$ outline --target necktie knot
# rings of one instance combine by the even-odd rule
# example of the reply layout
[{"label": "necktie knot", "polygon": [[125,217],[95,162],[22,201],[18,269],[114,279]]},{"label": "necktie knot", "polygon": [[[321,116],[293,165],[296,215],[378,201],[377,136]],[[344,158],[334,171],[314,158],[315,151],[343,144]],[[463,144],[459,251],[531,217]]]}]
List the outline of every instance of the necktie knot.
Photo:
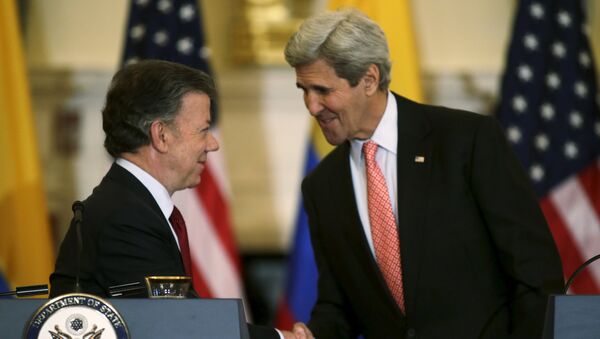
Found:
[{"label": "necktie knot", "polygon": [[176,206],[174,206],[173,210],[170,217],[169,216],[169,220],[176,231],[176,233],[179,233],[183,227],[185,230],[185,222],[182,215]]},{"label": "necktie knot", "polygon": [[375,160],[375,158],[378,148],[378,144],[370,140],[363,144],[363,152],[365,156],[367,163],[370,163]]}]

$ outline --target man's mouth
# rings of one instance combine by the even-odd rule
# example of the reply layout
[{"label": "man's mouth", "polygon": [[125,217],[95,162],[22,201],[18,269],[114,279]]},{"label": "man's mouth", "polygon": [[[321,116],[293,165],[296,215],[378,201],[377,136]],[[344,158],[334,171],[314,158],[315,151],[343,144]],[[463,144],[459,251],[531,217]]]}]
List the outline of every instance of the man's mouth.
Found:
[{"label": "man's mouth", "polygon": [[318,121],[320,126],[322,127],[326,127],[332,123],[336,118],[335,116],[331,116],[327,117],[318,117],[317,120]]}]

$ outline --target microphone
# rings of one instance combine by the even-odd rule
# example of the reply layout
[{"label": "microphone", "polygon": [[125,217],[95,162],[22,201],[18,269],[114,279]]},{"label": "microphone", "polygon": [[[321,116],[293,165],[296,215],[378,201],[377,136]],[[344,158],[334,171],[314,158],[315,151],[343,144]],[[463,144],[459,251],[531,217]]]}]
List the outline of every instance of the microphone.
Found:
[{"label": "microphone", "polygon": [[16,290],[4,292],[0,292],[0,297],[11,296],[15,295],[18,297],[23,297],[39,295],[46,294],[48,293],[48,287],[47,283],[42,285],[37,285],[21,286],[16,288]]},{"label": "microphone", "polygon": [[83,247],[83,243],[81,231],[81,223],[83,218],[82,214],[84,209],[84,206],[82,202],[76,199],[72,206],[72,210],[74,214],[73,220],[75,228],[77,241],[77,251],[76,266],[75,289],[75,293],[81,292],[80,279],[80,275],[81,259]]},{"label": "microphone", "polygon": [[594,262],[600,258],[600,254],[598,254],[593,257],[589,259],[577,268],[571,275],[567,281],[563,290],[563,294],[567,294],[568,290],[576,277],[580,274],[579,273],[589,265]]}]

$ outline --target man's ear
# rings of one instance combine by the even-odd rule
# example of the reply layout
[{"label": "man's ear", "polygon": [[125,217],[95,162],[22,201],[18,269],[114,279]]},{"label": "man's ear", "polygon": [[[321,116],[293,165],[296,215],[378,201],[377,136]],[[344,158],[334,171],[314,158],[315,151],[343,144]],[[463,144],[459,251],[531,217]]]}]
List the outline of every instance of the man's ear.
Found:
[{"label": "man's ear", "polygon": [[162,153],[166,152],[168,150],[168,146],[167,142],[169,137],[169,131],[167,126],[165,122],[158,120],[154,120],[150,126],[149,133],[150,140],[151,146],[159,152]]},{"label": "man's ear", "polygon": [[371,64],[367,70],[365,74],[362,79],[364,81],[365,85],[366,94],[369,96],[374,94],[378,90],[379,86],[380,76],[379,68],[375,64]]}]

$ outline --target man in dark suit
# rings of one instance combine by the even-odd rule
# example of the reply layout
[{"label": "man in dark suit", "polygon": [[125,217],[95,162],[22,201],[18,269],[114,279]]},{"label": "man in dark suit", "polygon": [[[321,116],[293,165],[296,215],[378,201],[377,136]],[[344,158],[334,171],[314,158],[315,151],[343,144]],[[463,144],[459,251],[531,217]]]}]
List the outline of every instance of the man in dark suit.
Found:
[{"label": "man in dark suit", "polygon": [[[110,286],[143,281],[146,276],[161,275],[174,276],[191,275],[191,264],[186,229],[181,215],[171,200],[173,192],[198,185],[208,154],[218,149],[218,144],[210,130],[211,119],[210,108],[215,92],[213,81],[207,74],[185,66],[165,61],[149,60],[130,65],[117,72],[112,81],[103,111],[103,128],[106,134],[104,146],[116,160],[102,181],[84,202],[81,227],[82,251],[78,253],[77,229],[73,222],[61,245],[54,272],[50,278],[52,296],[77,291],[108,297]],[[251,338],[294,338],[291,332],[277,333],[275,329],[255,326],[249,326]]]},{"label": "man in dark suit", "polygon": [[390,59],[385,35],[376,24],[358,11],[347,10],[320,14],[306,20],[288,42],[285,51],[286,60],[296,71],[297,87],[302,89],[306,106],[319,125],[329,143],[337,146],[303,182],[302,189],[318,271],[318,296],[308,326],[317,338],[354,338],[360,334],[367,338],[469,338],[540,337],[548,294],[561,292],[563,274],[557,250],[526,175],[505,140],[503,132],[493,118],[457,110],[418,104],[389,91]]}]

